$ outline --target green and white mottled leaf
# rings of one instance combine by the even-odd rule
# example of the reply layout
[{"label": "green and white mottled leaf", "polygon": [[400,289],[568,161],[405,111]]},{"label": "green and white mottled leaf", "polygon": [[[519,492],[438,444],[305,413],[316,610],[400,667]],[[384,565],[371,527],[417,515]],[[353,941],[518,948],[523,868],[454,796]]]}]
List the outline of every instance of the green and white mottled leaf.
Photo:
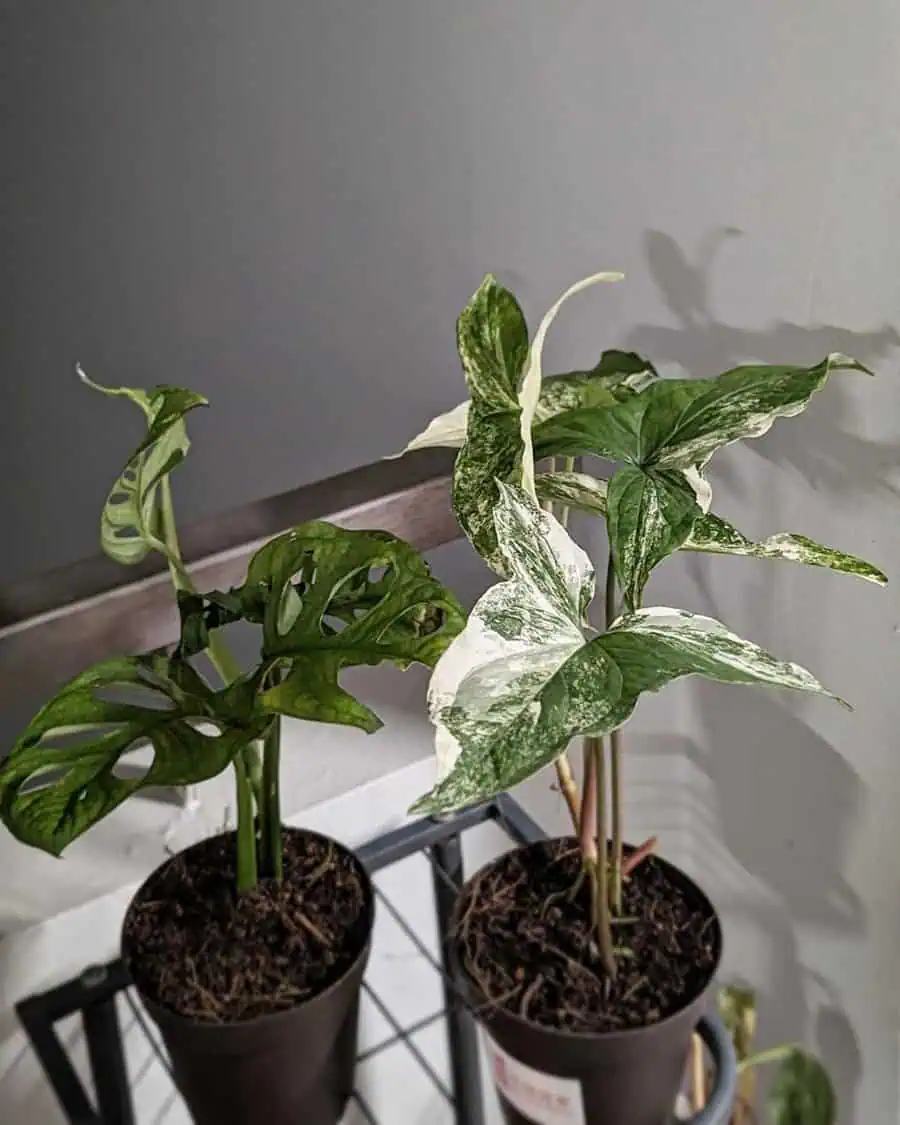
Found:
[{"label": "green and white mottled leaf", "polygon": [[845,369],[868,371],[858,362],[835,352],[813,367],[751,365],[740,367],[712,379],[661,380],[650,385],[641,394],[611,409],[582,409],[565,412],[536,425],[533,432],[535,458],[539,460],[555,455],[574,456],[590,454],[646,467],[691,469],[704,466],[716,450],[734,441],[762,436],[778,418],[800,414],[813,394],[822,388],[833,371]]},{"label": "green and white mottled leaf", "polygon": [[453,478],[453,505],[459,524],[477,552],[492,568],[502,573],[503,560],[498,550],[493,515],[497,494],[496,480],[512,481],[520,478],[524,448],[521,434],[518,390],[528,355],[528,333],[525,318],[514,296],[489,275],[460,315],[457,324],[458,349],[470,397],[466,440],[456,459]]},{"label": "green and white mottled leaf", "polygon": [[855,576],[882,586],[887,584],[887,576],[877,567],[862,559],[816,542],[804,536],[786,532],[778,533],[759,542],[751,541],[725,520],[708,513],[695,521],[691,534],[683,549],[721,555],[737,555],[791,561],[811,566],[822,567]]},{"label": "green and white mottled leaf", "polygon": [[607,500],[608,510],[607,525],[616,574],[628,608],[634,609],[640,606],[644,588],[654,567],[670,554],[679,549],[689,536],[695,519],[701,514],[693,489],[681,472],[627,467],[615,473],[609,482]]},{"label": "green and white mottled leaf", "polygon": [[[242,749],[264,732],[272,717],[254,710],[255,685],[245,679],[216,694],[189,666],[158,656],[114,658],[92,667],[71,681],[35,716],[0,767],[0,817],[17,839],[55,855],[140,789],[150,786],[183,786],[196,784],[222,772]],[[153,760],[143,777],[118,778],[115,771],[122,755],[143,745],[153,748]],[[43,778],[48,784],[35,787]]]},{"label": "green and white mottled leaf", "polygon": [[608,482],[604,479],[594,477],[587,473],[565,470],[540,473],[536,478],[536,492],[539,501],[552,503],[567,508],[606,518],[608,508],[607,503]]},{"label": "green and white mottled leaf", "polygon": [[[555,760],[575,736],[603,736],[629,719],[642,692],[655,691],[677,678],[693,674],[726,683],[764,684],[831,696],[811,674],[796,664],[780,661],[756,645],[737,636],[716,620],[665,608],[639,611],[618,620],[609,631],[577,645],[574,631],[555,634],[545,618],[544,602],[532,602],[531,588],[506,582],[492,588],[472,613],[477,624],[490,614],[492,636],[511,641],[509,654],[498,642],[489,649],[475,628],[454,654],[452,645],[444,659],[454,674],[438,665],[435,674],[444,676],[440,691],[432,692],[431,709],[441,761],[437,786],[414,806],[414,811],[431,814],[452,811],[488,799],[524,781]],[[544,513],[551,526],[557,522]],[[506,630],[505,621],[516,623]]]},{"label": "green and white mottled leaf", "polygon": [[588,556],[570,539],[560,524],[519,489],[500,484],[496,516],[498,540],[511,578],[490,588],[473,609],[465,628],[438,661],[429,687],[428,706],[435,728],[439,775],[448,774],[460,752],[460,742],[441,717],[450,709],[463,711],[469,728],[478,737],[498,732],[531,706],[540,689],[574,651],[584,644],[583,625],[587,606],[593,594],[594,572]]},{"label": "green and white mottled leaf", "polygon": [[117,562],[128,565],[140,562],[154,549],[168,556],[168,548],[158,533],[158,495],[160,484],[184,459],[190,446],[184,418],[191,409],[208,404],[203,396],[181,388],[161,385],[148,392],[128,387],[106,388],[90,380],[79,366],[78,373],[85,384],[107,395],[127,397],[142,409],[147,419],[148,428],[145,437],[129,458],[123,471],[110,493],[101,515],[101,544],[104,551]]},{"label": "green and white mottled leaf", "polygon": [[826,1069],[815,1057],[796,1047],[788,1056],[779,1068],[768,1099],[768,1112],[772,1125],[835,1125],[837,1118],[837,1101],[833,1085]]},{"label": "green and white mottled leaf", "polygon": [[[591,371],[577,371],[545,377],[535,412],[535,421],[542,421],[562,411],[583,407],[612,406],[638,393],[658,377],[653,365],[635,353],[609,350],[603,353],[597,365]],[[399,453],[391,456],[396,458],[414,450],[434,447],[461,448],[465,441],[469,407],[468,399],[447,412],[438,416]]]},{"label": "green and white mottled leaf", "polygon": [[522,481],[523,487],[530,496],[535,496],[534,463],[531,436],[532,425],[536,416],[543,381],[542,360],[544,344],[550,327],[562,306],[569,298],[599,283],[613,283],[624,279],[624,275],[617,272],[600,272],[583,279],[567,289],[551,307],[543,317],[536,333],[530,349],[520,392],[521,416],[520,420],[523,448]]},{"label": "green and white mottled leaf", "polygon": [[288,531],[263,546],[251,559],[244,585],[226,594],[180,595],[183,655],[188,656],[207,648],[210,630],[240,619],[263,625],[263,660],[272,662],[281,671],[280,681],[262,691],[261,706],[269,711],[304,719],[352,725],[367,731],[377,730],[382,723],[369,708],[340,686],[339,677],[344,668],[388,662],[404,668],[417,661],[431,668],[463,626],[466,615],[453,595],[432,576],[428,565],[410,545],[385,532],[351,531],[318,520]]}]

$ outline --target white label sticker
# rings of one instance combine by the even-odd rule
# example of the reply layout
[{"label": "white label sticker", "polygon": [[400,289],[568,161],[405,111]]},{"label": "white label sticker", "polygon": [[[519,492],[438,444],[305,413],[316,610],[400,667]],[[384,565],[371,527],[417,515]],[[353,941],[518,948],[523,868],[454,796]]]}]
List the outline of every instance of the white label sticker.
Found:
[{"label": "white label sticker", "polygon": [[509,1103],[536,1125],[585,1125],[585,1119],[581,1083],[576,1079],[564,1078],[537,1071],[519,1062],[506,1053],[489,1035],[485,1034],[486,1045],[495,1085]]}]

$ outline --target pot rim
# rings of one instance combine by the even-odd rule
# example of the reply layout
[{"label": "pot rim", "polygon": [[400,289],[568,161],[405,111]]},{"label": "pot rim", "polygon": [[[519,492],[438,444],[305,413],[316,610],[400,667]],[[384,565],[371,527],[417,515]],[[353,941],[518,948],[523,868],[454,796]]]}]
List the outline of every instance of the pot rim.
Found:
[{"label": "pot rim", "polygon": [[[546,1026],[536,1021],[527,1019],[509,1009],[493,1005],[486,997],[478,1012],[473,1012],[475,1019],[489,1030],[492,1019],[507,1020],[520,1027],[561,1039],[574,1039],[582,1042],[622,1040],[627,1041],[669,1026],[695,1006],[702,1012],[704,1002],[714,982],[722,961],[723,941],[721,919],[711,900],[697,883],[676,865],[655,853],[652,858],[677,875],[679,881],[686,883],[702,904],[707,906],[715,922],[719,937],[717,956],[706,983],[698,993],[663,1019],[643,1026],[605,1031],[569,1031]],[[453,911],[451,935],[456,928],[459,908],[465,891],[481,873],[515,851],[524,851],[558,841],[578,843],[575,836],[556,836],[528,843],[510,849],[481,867],[461,888]],[[461,962],[452,942],[455,958],[460,971],[471,987],[477,989],[478,985]]]},{"label": "pot rim", "polygon": [[284,825],[283,832],[297,834],[329,843],[351,857],[359,871],[366,900],[367,930],[366,940],[346,970],[325,989],[299,1001],[290,1008],[281,1011],[255,1016],[249,1019],[215,1023],[184,1016],[165,1005],[146,996],[131,976],[129,959],[125,946],[125,926],[134,902],[146,884],[156,873],[175,859],[212,840],[235,835],[236,829],[218,833],[194,842],[168,858],[145,878],[130,899],[120,928],[119,947],[128,975],[142,1002],[157,1020],[168,1020],[207,1032],[212,1036],[227,1034],[229,1030],[250,1029],[264,1024],[272,1028],[282,1022],[288,1022],[297,1010],[326,999],[339,989],[369,955],[371,949],[375,915],[375,892],[371,876],[357,854],[345,844],[329,836],[311,829]]}]

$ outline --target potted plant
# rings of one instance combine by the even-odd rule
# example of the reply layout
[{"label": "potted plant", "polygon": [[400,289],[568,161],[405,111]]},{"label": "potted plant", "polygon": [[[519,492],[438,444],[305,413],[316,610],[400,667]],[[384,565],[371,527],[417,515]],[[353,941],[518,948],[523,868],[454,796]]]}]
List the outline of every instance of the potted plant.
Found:
[{"label": "potted plant", "polygon": [[[575,286],[549,311],[530,342],[524,316],[514,295],[489,275],[457,320],[458,345],[469,401],[433,422],[410,446],[454,445],[453,503],[461,528],[500,580],[475,604],[465,628],[436,663],[429,690],[429,713],[436,729],[438,784],[414,806],[420,813],[445,814],[500,794],[552,764],[572,817],[572,836],[516,849],[485,867],[461,890],[451,940],[473,1005],[484,1025],[507,1123],[614,1125],[662,1125],[672,1112],[698,1018],[709,1001],[721,950],[720,921],[705,894],[688,876],[653,853],[655,841],[629,847],[622,818],[623,753],[621,729],[643,694],[692,673],[727,683],[760,684],[831,696],[808,670],[776,658],[715,620],[677,609],[644,606],[644,590],[653,569],[678,550],[782,559],[843,571],[883,585],[885,575],[867,562],[786,532],[755,543],[710,509],[711,491],[704,472],[712,455],[734,441],[762,436],[777,419],[798,414],[834,373],[866,371],[857,361],[835,353],[814,366],[745,366],[711,379],[660,379],[650,363],[631,353],[605,352],[595,368],[542,379],[542,352],[546,332],[564,299],[592,284],[620,277],[602,273]],[[595,576],[590,560],[565,530],[571,509],[604,518],[610,547],[600,622],[589,623]],[[583,738],[583,780],[579,789],[566,754],[574,739]],[[611,464],[601,477],[576,470],[575,459],[588,454]]]},{"label": "potted plant", "polygon": [[[192,786],[231,768],[236,780],[237,829],[201,842],[166,861],[136,892],[123,923],[122,950],[134,982],[166,1041],[178,1085],[198,1125],[298,1125],[337,1125],[352,1087],[359,993],[373,924],[373,891],[360,862],[346,847],[315,833],[283,827],[279,794],[280,739],[283,716],[345,724],[371,732],[381,725],[375,713],[338,684],[343,668],[389,661],[404,668],[415,661],[431,666],[463,624],[464,614],[414,549],[388,533],[351,531],[317,521],[287,531],[255,552],[242,585],[226,594],[198,595],[182,557],[175,525],[170,476],[189,450],[185,415],[206,402],[200,395],[167,385],[150,391],[96,388],[131,399],[146,414],[147,433],[116,482],[102,514],[101,537],[104,551],[123,564],[137,563],[154,550],[166,558],[183,623],[175,650],[109,659],[84,671],[48,702],[29,724],[0,768],[0,817],[21,841],[55,855],[144,786]],[[260,659],[250,671],[239,668],[218,629],[240,618],[259,627]],[[116,775],[121,756],[140,745],[152,748],[152,762],[140,779]],[[218,683],[192,658],[206,653]]]}]

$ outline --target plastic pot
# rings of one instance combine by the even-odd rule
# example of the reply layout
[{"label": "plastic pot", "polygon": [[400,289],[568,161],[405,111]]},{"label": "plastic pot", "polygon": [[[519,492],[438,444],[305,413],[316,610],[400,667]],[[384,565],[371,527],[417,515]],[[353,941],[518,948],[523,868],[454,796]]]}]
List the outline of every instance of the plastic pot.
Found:
[{"label": "plastic pot", "polygon": [[[492,1004],[461,966],[458,971],[468,1000],[486,1034],[489,1060],[506,1125],[668,1125],[683,1081],[693,1034],[711,1006],[714,985],[712,979],[685,1006],[665,1019],[643,1028],[595,1033],[572,1033],[542,1026]],[[710,1111],[696,1119],[698,1124],[713,1125],[727,1121],[736,1082],[732,1053],[723,1031],[715,1021],[707,1021],[700,1029],[717,1050],[717,1085]],[[690,897],[714,913],[705,895],[689,878],[672,865],[657,859]],[[461,891],[456,916],[461,917],[470,881]]]},{"label": "plastic pot", "polygon": [[[338,1125],[352,1092],[356,1056],[360,990],[370,950],[374,911],[374,893],[361,862],[336,841],[330,841],[335,848],[352,857],[358,869],[366,895],[364,945],[348,970],[327,989],[287,1011],[235,1023],[211,1024],[185,1018],[141,994],[142,1002],[159,1029],[168,1052],[176,1084],[197,1125],[248,1125],[249,1121],[273,1125]],[[123,956],[128,966],[132,953],[123,939]]]}]

